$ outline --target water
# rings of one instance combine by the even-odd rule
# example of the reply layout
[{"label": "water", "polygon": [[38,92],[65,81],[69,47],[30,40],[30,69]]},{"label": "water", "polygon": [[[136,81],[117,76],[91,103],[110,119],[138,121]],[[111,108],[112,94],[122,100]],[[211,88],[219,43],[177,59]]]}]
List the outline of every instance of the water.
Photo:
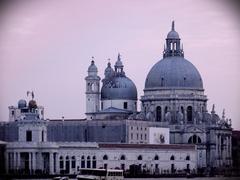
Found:
[{"label": "water", "polygon": [[[200,177],[196,178],[191,178],[194,180],[209,180],[207,179],[212,180],[240,180],[240,177]],[[126,178],[123,180],[189,180],[189,178]],[[13,179],[16,180],[53,180],[51,179]],[[68,179],[71,180],[77,180],[75,179]]]},{"label": "water", "polygon": [[[196,178],[192,178],[190,179],[197,180],[209,180],[207,179],[214,180],[239,180],[240,178],[240,177],[200,177]],[[147,179],[143,179],[146,180],[189,180],[189,178],[145,178]],[[128,178],[126,178],[124,179],[131,180],[144,180],[140,178],[130,178],[132,179]]]}]

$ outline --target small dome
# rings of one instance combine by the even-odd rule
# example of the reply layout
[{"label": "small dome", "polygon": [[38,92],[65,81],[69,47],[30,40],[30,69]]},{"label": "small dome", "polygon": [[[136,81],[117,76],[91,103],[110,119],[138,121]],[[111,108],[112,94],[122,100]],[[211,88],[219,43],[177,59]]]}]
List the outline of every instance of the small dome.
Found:
[{"label": "small dome", "polygon": [[26,100],[22,99],[18,101],[18,108],[21,109],[26,107],[27,105],[27,104]]},{"label": "small dome", "polygon": [[123,68],[123,64],[121,60],[121,55],[119,53],[118,56],[116,63],[115,64],[116,69],[117,68]]},{"label": "small dome", "polygon": [[179,35],[175,30],[175,25],[173,24],[175,24],[173,20],[172,22],[172,28],[170,32],[168,33],[167,38],[168,39],[180,39],[179,36]]},{"label": "small dome", "polygon": [[104,73],[105,77],[111,77],[114,73],[114,71],[112,67],[111,68],[111,63],[109,62],[107,66],[107,68],[106,68]]},{"label": "small dome", "polygon": [[104,100],[122,99],[133,100],[137,100],[137,90],[135,85],[128,77],[122,76],[117,76],[112,79],[104,85],[103,86],[101,90],[101,99]]},{"label": "small dome", "polygon": [[119,61],[116,61],[115,66],[118,67],[123,67],[123,64],[121,60],[117,60]]},{"label": "small dome", "polygon": [[91,64],[88,68],[88,72],[97,72],[98,71],[96,66],[93,60],[92,59]]},{"label": "small dome", "polygon": [[145,89],[158,88],[156,89],[162,88],[166,89],[167,88],[173,88],[180,89],[182,88],[187,89],[185,88],[194,89],[203,89],[203,84],[202,79],[200,74],[194,65],[190,62],[182,57],[178,56],[170,56],[172,57],[167,57],[157,62],[152,68],[148,74],[145,83]]},{"label": "small dome", "polygon": [[36,109],[37,108],[37,104],[35,100],[30,100],[28,104],[30,110],[31,109]]},{"label": "small dome", "polygon": [[174,30],[172,30],[168,33],[167,38],[168,39],[180,39],[179,36],[179,34]]}]

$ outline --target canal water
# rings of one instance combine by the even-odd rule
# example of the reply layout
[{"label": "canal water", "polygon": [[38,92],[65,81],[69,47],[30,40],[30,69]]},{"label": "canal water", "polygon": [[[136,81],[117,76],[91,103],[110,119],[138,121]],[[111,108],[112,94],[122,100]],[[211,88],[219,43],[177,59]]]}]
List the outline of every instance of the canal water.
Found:
[{"label": "canal water", "polygon": [[[240,180],[240,177],[199,177],[199,178],[197,177],[195,178],[191,178],[194,180]],[[189,178],[126,178],[123,180],[189,180]],[[53,180],[51,179],[25,179],[28,180]],[[26,180],[24,179],[13,179],[16,180]],[[71,180],[77,180],[75,179],[68,179]]]}]

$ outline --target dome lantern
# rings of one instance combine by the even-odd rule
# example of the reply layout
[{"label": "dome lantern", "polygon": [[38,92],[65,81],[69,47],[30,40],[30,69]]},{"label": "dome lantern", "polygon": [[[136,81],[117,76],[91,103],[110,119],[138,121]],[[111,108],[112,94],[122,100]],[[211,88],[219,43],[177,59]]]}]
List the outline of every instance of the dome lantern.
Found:
[{"label": "dome lantern", "polygon": [[181,56],[183,57],[184,56],[183,49],[179,46],[181,46],[181,41],[179,37],[179,35],[175,30],[175,25],[173,20],[172,23],[172,28],[170,32],[168,34],[166,40],[166,48],[164,48],[163,57],[176,56]]},{"label": "dome lantern", "polygon": [[116,60],[115,67],[115,71],[119,74],[123,74],[123,66],[124,68],[122,61],[121,62],[121,57],[120,53],[118,53],[117,62]]},{"label": "dome lantern", "polygon": [[109,61],[106,68],[104,72],[105,78],[109,79],[112,75],[113,77],[114,72],[113,68],[111,66],[110,59],[108,59]]}]

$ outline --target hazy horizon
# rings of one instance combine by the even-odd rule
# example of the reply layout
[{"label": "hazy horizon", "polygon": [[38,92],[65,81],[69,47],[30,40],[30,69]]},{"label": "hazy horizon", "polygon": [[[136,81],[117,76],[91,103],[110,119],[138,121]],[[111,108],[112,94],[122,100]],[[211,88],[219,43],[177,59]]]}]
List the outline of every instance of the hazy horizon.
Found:
[{"label": "hazy horizon", "polygon": [[[0,94],[0,121],[8,121],[8,106],[16,106],[19,99],[27,99],[26,92],[34,90],[36,102],[45,107],[45,118],[60,119],[63,115],[65,119],[74,118],[85,118],[85,76],[87,76],[87,70],[93,55],[99,72],[99,76],[103,78],[104,70],[110,57],[113,66],[116,60],[118,52],[122,55],[125,73],[137,86],[139,100],[143,93],[145,79],[152,66],[161,59],[166,36],[170,30],[172,20],[175,20],[175,29],[179,34],[184,47],[185,58],[195,65],[202,77],[205,94],[208,98],[208,108],[210,112],[214,103],[216,111],[221,118],[223,108],[226,112],[226,117],[232,119],[233,128],[240,129],[240,113],[239,109],[240,103],[240,84],[239,80],[240,54],[240,26],[236,10],[226,1],[188,0],[158,1],[136,0],[130,1],[126,0],[116,1],[105,0],[101,1],[79,1],[75,0],[69,1],[54,1],[15,1],[8,5],[1,14],[0,29],[0,81],[1,85]],[[140,111],[140,100],[138,103]]]}]

